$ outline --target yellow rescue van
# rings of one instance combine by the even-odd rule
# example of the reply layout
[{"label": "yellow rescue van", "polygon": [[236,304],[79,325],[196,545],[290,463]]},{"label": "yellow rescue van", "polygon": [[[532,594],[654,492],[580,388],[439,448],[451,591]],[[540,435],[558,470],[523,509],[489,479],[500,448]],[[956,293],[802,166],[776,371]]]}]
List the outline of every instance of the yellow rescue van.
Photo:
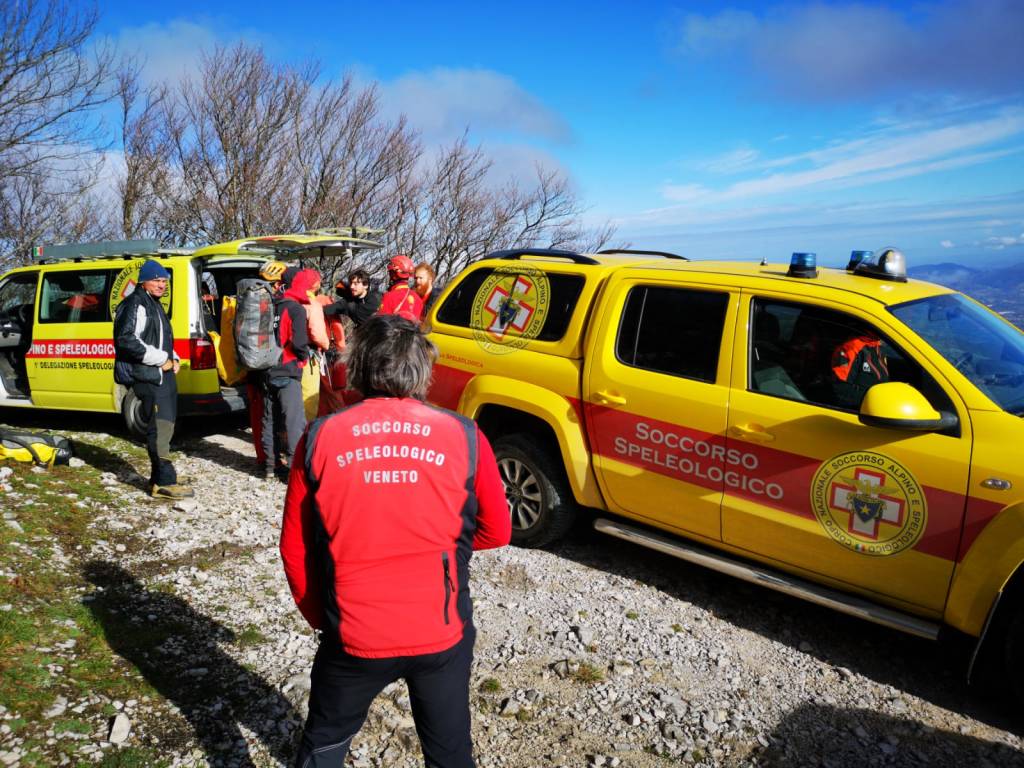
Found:
[{"label": "yellow rescue van", "polygon": [[32,264],[9,271],[0,278],[0,406],[121,413],[133,435],[145,434],[138,401],[130,390],[114,382],[113,316],[119,303],[135,288],[139,267],[148,258],[156,259],[172,274],[162,302],[170,320],[182,366],[178,376],[180,414],[225,414],[246,408],[243,390],[225,383],[218,375],[216,353],[209,333],[219,331],[223,298],[234,295],[237,281],[258,276],[259,269],[269,258],[297,262],[324,256],[342,261],[359,249],[379,247],[378,243],[361,236],[372,230],[351,228],[249,238],[192,249],[164,249],[153,239],[36,247]]}]

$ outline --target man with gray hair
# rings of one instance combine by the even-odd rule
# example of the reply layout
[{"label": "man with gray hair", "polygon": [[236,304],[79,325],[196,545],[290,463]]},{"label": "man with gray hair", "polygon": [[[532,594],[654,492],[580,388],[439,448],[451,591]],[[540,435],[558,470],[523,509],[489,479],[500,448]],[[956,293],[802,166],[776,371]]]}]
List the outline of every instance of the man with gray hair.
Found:
[{"label": "man with gray hair", "polygon": [[468,579],[471,551],[504,546],[510,541],[511,520],[491,445],[473,421],[424,403],[436,351],[416,324],[395,315],[378,315],[364,322],[349,352],[349,381],[366,399],[311,424],[298,446],[286,498],[280,546],[286,574],[299,611],[322,636],[312,669],[309,711],[296,763],[299,768],[340,768],[375,696],[392,681],[405,678],[426,765],[450,768],[473,767],[468,690],[474,635]]}]

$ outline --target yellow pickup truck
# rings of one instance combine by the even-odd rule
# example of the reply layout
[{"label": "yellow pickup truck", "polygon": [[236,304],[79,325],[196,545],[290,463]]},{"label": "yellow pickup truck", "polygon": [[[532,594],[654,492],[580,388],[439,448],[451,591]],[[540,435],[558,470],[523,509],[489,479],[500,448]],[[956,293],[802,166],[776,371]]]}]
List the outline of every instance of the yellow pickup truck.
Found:
[{"label": "yellow pickup truck", "polygon": [[795,254],[791,264],[688,261],[671,253],[611,251],[591,255],[548,250],[502,251],[470,266],[451,283],[428,318],[439,353],[430,400],[478,420],[494,446],[513,516],[514,541],[525,546],[541,546],[566,533],[580,506],[599,511],[594,525],[603,532],[924,637],[936,638],[943,625],[975,637],[1005,662],[1019,694],[1024,687],[1024,333],[969,298],[947,288],[907,279],[902,252],[886,248],[878,253],[855,251],[847,269],[818,269],[813,254]]}]

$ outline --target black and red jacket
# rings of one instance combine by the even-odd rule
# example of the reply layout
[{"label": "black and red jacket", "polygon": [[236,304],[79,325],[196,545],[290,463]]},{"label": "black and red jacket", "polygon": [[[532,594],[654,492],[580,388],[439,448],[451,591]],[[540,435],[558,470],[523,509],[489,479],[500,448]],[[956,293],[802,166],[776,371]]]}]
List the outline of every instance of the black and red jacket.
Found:
[{"label": "black and red jacket", "polygon": [[309,337],[307,329],[307,315],[303,305],[309,303],[308,292],[315,283],[315,276],[300,271],[293,279],[292,285],[275,299],[275,328],[282,351],[281,363],[265,371],[268,378],[287,378],[302,379],[302,369],[306,364],[309,354]]},{"label": "black and red jacket", "polygon": [[467,570],[473,550],[505,546],[510,540],[511,520],[492,448],[473,421],[414,399],[372,397],[313,423],[298,445],[287,491],[280,546],[285,571],[297,606],[312,627],[338,636],[344,651],[359,657],[379,658],[436,653],[457,644],[472,616]]}]

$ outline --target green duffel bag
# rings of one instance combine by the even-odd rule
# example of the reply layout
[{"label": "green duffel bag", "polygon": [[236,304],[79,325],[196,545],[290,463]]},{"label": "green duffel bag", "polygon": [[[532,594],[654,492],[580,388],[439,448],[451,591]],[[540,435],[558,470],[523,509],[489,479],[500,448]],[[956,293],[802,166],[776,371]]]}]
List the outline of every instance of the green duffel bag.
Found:
[{"label": "green duffel bag", "polygon": [[72,448],[69,440],[47,433],[40,433],[18,430],[0,426],[0,460],[12,459],[18,461],[34,463],[41,466],[52,466],[56,464],[68,464],[72,455]]}]

